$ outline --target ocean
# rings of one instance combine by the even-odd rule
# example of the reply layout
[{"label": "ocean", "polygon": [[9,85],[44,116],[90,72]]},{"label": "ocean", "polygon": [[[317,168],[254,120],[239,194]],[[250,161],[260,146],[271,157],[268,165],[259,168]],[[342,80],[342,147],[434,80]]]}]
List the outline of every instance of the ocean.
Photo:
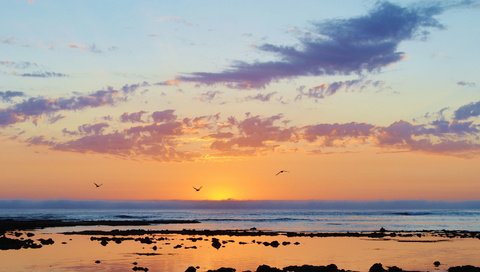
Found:
[{"label": "ocean", "polygon": [[0,219],[50,219],[75,220],[199,220],[199,224],[160,225],[146,227],[153,229],[243,229],[256,228],[262,230],[288,231],[329,232],[377,231],[382,227],[388,230],[457,230],[480,231],[480,209],[343,209],[261,209],[247,208],[225,209],[150,209],[134,209],[128,208],[116,209],[94,209],[28,208],[4,209],[0,210]]}]

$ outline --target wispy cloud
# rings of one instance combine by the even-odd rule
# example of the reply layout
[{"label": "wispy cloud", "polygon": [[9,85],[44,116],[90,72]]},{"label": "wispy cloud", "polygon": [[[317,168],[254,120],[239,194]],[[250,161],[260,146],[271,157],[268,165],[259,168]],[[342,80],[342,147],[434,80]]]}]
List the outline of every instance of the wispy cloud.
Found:
[{"label": "wispy cloud", "polygon": [[142,116],[146,113],[148,112],[144,111],[137,111],[139,112],[127,113],[123,113],[120,117],[120,121],[123,122],[140,123],[145,121],[142,120]]},{"label": "wispy cloud", "polygon": [[221,91],[208,91],[201,93],[199,97],[198,98],[200,101],[210,103],[222,93]]},{"label": "wispy cloud", "polygon": [[118,89],[111,87],[93,92],[89,94],[81,95],[77,95],[69,97],[52,98],[40,97],[32,97],[11,106],[11,107],[4,109],[0,109],[0,126],[5,126],[20,122],[46,114],[52,114],[61,111],[70,111],[81,110],[87,108],[98,107],[108,105],[113,105],[118,102],[127,100],[128,95],[140,88],[145,87],[147,83],[138,83],[140,84],[124,85],[122,88]]},{"label": "wispy cloud", "polygon": [[63,73],[53,72],[33,72],[31,73],[24,73],[18,74],[19,76],[24,77],[45,78],[49,78],[62,77],[68,77],[68,75]]},{"label": "wispy cloud", "polygon": [[301,86],[296,90],[300,93],[295,98],[296,101],[300,100],[304,97],[316,100],[317,101],[333,95],[341,91],[361,91],[369,87],[380,89],[386,84],[382,81],[377,81],[361,79],[353,79],[355,80],[339,81],[329,83],[325,83],[305,90],[305,86]]},{"label": "wispy cloud", "polygon": [[21,70],[32,68],[38,68],[39,66],[38,64],[34,62],[24,61],[8,61],[2,60],[4,61],[0,61],[0,66],[3,66],[9,68]]},{"label": "wispy cloud", "polygon": [[246,101],[250,101],[255,100],[263,102],[269,102],[277,92],[269,92],[271,93],[264,94],[260,93],[256,95],[254,95],[246,96],[245,99]]},{"label": "wispy cloud", "polygon": [[459,81],[458,80],[457,85],[465,87],[476,87],[477,84],[474,82],[463,81]]},{"label": "wispy cloud", "polygon": [[330,20],[314,24],[314,35],[305,36],[299,39],[299,46],[264,44],[257,48],[266,53],[276,54],[278,61],[271,61],[248,63],[241,61],[234,62],[230,67],[220,72],[198,72],[180,76],[179,80],[208,84],[222,83],[234,88],[261,88],[273,81],[302,76],[341,75],[360,74],[377,71],[404,58],[405,53],[398,50],[399,44],[404,41],[418,38],[423,39],[427,38],[431,29],[440,29],[444,27],[434,18],[452,5],[422,4],[404,7],[388,2],[380,2],[367,15],[346,19]]}]

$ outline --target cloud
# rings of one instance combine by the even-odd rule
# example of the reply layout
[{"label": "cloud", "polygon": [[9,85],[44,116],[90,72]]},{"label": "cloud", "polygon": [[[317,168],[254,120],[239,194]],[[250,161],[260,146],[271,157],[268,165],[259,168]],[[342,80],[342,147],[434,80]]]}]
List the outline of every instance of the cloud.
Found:
[{"label": "cloud", "polygon": [[357,91],[361,91],[368,87],[381,88],[385,85],[383,81],[376,81],[360,79],[354,79],[356,80],[338,81],[330,83],[325,83],[311,88],[305,91],[305,86],[301,86],[296,90],[300,93],[295,98],[296,101],[300,100],[304,97],[316,100],[317,101],[333,95],[340,91],[350,91],[348,90]]},{"label": "cloud", "polygon": [[257,100],[263,102],[269,102],[271,99],[277,92],[273,92],[266,94],[262,94],[260,93],[254,96],[249,96],[245,97],[245,100],[248,101]]},{"label": "cloud", "polygon": [[0,43],[3,44],[11,45],[16,43],[16,39],[13,37],[10,37],[6,38],[0,38]]},{"label": "cloud", "polygon": [[139,123],[143,122],[142,117],[145,113],[148,113],[145,111],[137,111],[139,112],[129,113],[123,113],[120,117],[120,121],[123,122]]},{"label": "cloud", "polygon": [[469,104],[462,106],[455,111],[454,114],[454,118],[457,120],[463,120],[467,119],[471,117],[476,117],[480,116],[480,101],[476,102],[473,102]]},{"label": "cloud", "polygon": [[0,61],[0,65],[9,68],[22,70],[32,68],[38,68],[39,66],[37,63],[25,61],[16,62],[14,61]]},{"label": "cloud", "polygon": [[167,109],[169,110],[157,111],[153,112],[151,116],[153,120],[155,123],[162,122],[168,122],[175,121],[177,117],[174,113],[176,111],[172,109]]},{"label": "cloud", "polygon": [[194,26],[195,25],[191,22],[183,18],[175,16],[161,16],[156,18],[160,22],[171,22],[182,25],[192,27],[190,26]]},{"label": "cloud", "polygon": [[20,91],[14,91],[8,90],[6,91],[0,91],[0,101],[7,102],[12,102],[12,98],[18,97],[22,97],[26,94]]},{"label": "cloud", "polygon": [[85,95],[77,95],[69,97],[52,98],[38,97],[32,97],[11,106],[11,107],[4,109],[0,109],[0,126],[5,126],[20,122],[23,122],[29,119],[33,119],[45,114],[52,114],[61,111],[72,111],[108,105],[113,105],[121,101],[125,101],[128,95],[140,88],[148,85],[148,83],[144,83],[125,85],[119,89],[115,89],[111,87],[93,92]]},{"label": "cloud", "polygon": [[443,27],[434,17],[442,13],[448,7],[437,5],[420,5],[403,7],[387,2],[380,2],[367,15],[346,19],[330,20],[314,24],[313,35],[300,37],[298,47],[291,46],[268,44],[259,45],[258,50],[276,55],[279,60],[249,63],[239,61],[232,63],[230,67],[220,72],[198,72],[180,76],[178,80],[201,83],[209,85],[220,83],[236,88],[261,88],[274,81],[282,79],[303,76],[340,75],[360,74],[377,71],[404,58],[405,53],[397,50],[400,43],[404,41],[418,38],[425,39],[429,34],[429,30],[433,28],[439,29]]},{"label": "cloud", "polygon": [[[88,45],[76,43],[70,43],[68,46],[68,48],[72,49],[76,49],[87,52],[98,54],[100,54],[104,52],[105,51],[101,49],[94,43]],[[115,47],[117,46],[112,46],[108,48],[108,51],[113,51],[119,48]]]},{"label": "cloud", "polygon": [[217,97],[219,97],[217,96],[223,92],[220,91],[207,91],[205,92],[200,94],[199,99],[200,101],[210,103]]},{"label": "cloud", "polygon": [[19,76],[24,77],[29,77],[44,78],[63,77],[68,77],[68,75],[66,74],[54,72],[34,72],[30,73],[24,73],[18,74]]},{"label": "cloud", "polygon": [[465,87],[476,87],[476,83],[474,82],[463,81],[459,81],[458,80],[457,85]]},{"label": "cloud", "polygon": [[306,140],[310,142],[316,141],[317,139],[322,138],[325,146],[332,146],[336,140],[342,140],[348,138],[366,138],[372,135],[375,126],[370,124],[363,123],[359,123],[351,122],[352,123],[334,124],[319,124],[306,126],[302,128],[302,137]]}]

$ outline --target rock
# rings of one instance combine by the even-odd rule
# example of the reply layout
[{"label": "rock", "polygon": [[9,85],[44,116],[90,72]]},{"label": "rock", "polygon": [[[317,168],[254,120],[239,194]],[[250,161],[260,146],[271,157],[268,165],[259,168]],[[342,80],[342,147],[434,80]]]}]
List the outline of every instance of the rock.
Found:
[{"label": "rock", "polygon": [[386,229],[382,227],[381,227],[379,231],[382,233],[386,232]]},{"label": "rock", "polygon": [[108,245],[108,241],[106,240],[101,240],[100,244],[103,246],[104,246]]},{"label": "rock", "polygon": [[54,244],[54,240],[51,238],[45,239],[41,238],[37,240],[43,245],[50,245]]},{"label": "rock", "polygon": [[345,272],[345,270],[339,270],[337,266],[334,264],[329,264],[331,265],[323,266],[314,266],[310,265],[296,266],[291,266],[285,267],[284,266],[283,271],[300,272]]},{"label": "rock", "polygon": [[100,260],[96,260],[95,262],[96,264],[100,264],[102,262]]},{"label": "rock", "polygon": [[19,232],[14,232],[14,236],[17,237],[23,236],[21,235],[24,233]]},{"label": "rock", "polygon": [[136,262],[131,263],[135,266],[139,263]]},{"label": "rock", "polygon": [[148,244],[152,244],[153,242],[150,237],[146,236],[148,237],[139,238],[135,239],[135,241],[139,241],[141,243]]},{"label": "rock", "polygon": [[391,266],[393,267],[389,267],[387,271],[390,272],[402,272],[404,271],[400,268],[396,266]]},{"label": "rock", "polygon": [[197,269],[195,267],[191,266],[187,268],[185,272],[196,272]]},{"label": "rock", "polygon": [[385,272],[388,271],[384,269],[382,264],[380,263],[376,263],[370,267],[369,272]]},{"label": "rock", "polygon": [[156,251],[158,249],[157,246],[153,246],[152,249]]},{"label": "rock", "polygon": [[435,267],[437,267],[441,265],[440,261],[436,261],[433,263]]},{"label": "rock", "polygon": [[286,241],[285,241],[281,243],[283,244],[281,245],[285,246],[290,244],[290,242]]},{"label": "rock", "polygon": [[174,246],[174,249],[182,248],[182,245],[178,244],[179,245]]},{"label": "rock", "polygon": [[26,237],[31,237],[35,235],[36,234],[30,232],[26,234],[28,236]]},{"label": "rock", "polygon": [[145,267],[141,267],[135,266],[131,269],[134,271],[142,271],[146,272],[150,270],[149,269]]},{"label": "rock", "polygon": [[300,242],[295,242],[294,245],[300,245]]},{"label": "rock", "polygon": [[448,272],[480,272],[480,267],[477,267],[469,265],[466,265],[462,266],[450,267],[448,270]]},{"label": "rock", "polygon": [[233,268],[228,268],[222,267],[216,270],[209,270],[206,272],[234,272],[237,270]]},{"label": "rock", "polygon": [[240,245],[244,245],[248,243],[241,241],[239,243]]},{"label": "rock", "polygon": [[249,229],[251,230],[249,231],[256,231],[258,229],[254,227],[253,227]]},{"label": "rock", "polygon": [[219,239],[215,238],[212,238],[212,245],[211,243],[212,247],[213,247],[217,249],[219,249],[221,247],[221,243],[220,243]]},{"label": "rock", "polygon": [[272,241],[270,244],[270,246],[274,247],[275,248],[276,248],[280,245],[278,241],[274,240],[276,241]]},{"label": "rock", "polygon": [[274,267],[271,267],[267,265],[260,265],[256,270],[256,272],[281,272],[283,271],[279,269]]}]

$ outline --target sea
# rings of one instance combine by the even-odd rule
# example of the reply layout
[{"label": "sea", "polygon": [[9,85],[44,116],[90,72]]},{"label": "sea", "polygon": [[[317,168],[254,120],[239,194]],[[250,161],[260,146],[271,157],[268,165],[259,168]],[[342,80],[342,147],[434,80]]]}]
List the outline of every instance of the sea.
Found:
[{"label": "sea", "polygon": [[395,231],[444,230],[457,230],[480,231],[480,208],[472,208],[472,205],[461,206],[455,205],[434,205],[441,208],[426,208],[433,205],[391,205],[387,203],[378,203],[374,205],[342,205],[337,203],[309,205],[288,205],[282,202],[280,206],[270,202],[266,205],[243,205],[237,202],[233,205],[206,204],[194,206],[182,202],[175,205],[112,205],[90,205],[66,205],[67,208],[62,208],[57,205],[20,205],[12,206],[0,204],[0,219],[45,219],[70,220],[198,220],[199,224],[181,224],[146,226],[152,229],[246,229],[255,228],[261,230],[285,231],[326,232],[343,232],[374,231],[382,228]]}]

